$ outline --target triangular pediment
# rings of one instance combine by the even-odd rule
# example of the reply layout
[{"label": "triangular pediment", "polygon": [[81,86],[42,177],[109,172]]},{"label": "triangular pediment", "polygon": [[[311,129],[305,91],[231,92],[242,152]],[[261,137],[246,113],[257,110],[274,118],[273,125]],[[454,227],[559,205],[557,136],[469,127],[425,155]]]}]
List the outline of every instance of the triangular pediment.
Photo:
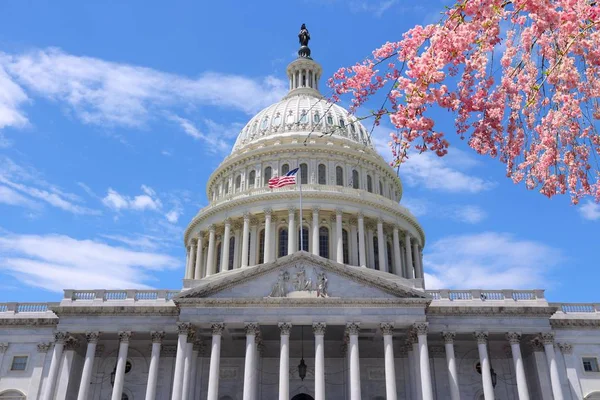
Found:
[{"label": "triangular pediment", "polygon": [[428,299],[429,297],[423,290],[415,288],[412,282],[392,274],[365,268],[345,265],[305,252],[298,252],[265,264],[219,273],[198,281],[198,285],[175,296],[174,301],[197,298],[226,298],[231,299],[240,298],[296,298],[301,299],[322,297],[344,299],[379,299],[412,298]]}]

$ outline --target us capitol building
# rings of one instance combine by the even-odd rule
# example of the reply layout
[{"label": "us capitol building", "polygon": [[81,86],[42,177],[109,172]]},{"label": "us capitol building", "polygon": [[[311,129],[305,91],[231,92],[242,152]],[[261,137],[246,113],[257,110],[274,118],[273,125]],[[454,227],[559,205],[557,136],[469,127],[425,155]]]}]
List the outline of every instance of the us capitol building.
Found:
[{"label": "us capitol building", "polygon": [[[378,155],[364,126],[340,106],[329,103],[318,91],[323,68],[309,56],[308,31],[301,30],[299,57],[288,65],[289,93],[280,101],[262,110],[243,127],[231,152],[209,178],[206,191],[210,203],[190,221],[184,236],[187,259],[182,290],[64,290],[64,297],[57,303],[0,303],[0,399],[155,400],[273,400],[332,399],[543,400],[600,399],[600,304],[549,303],[541,290],[425,290],[422,256],[427,237],[417,219],[402,204],[403,186],[392,168]],[[301,204],[297,184],[270,190],[268,179],[284,175],[297,167],[302,191]]]}]

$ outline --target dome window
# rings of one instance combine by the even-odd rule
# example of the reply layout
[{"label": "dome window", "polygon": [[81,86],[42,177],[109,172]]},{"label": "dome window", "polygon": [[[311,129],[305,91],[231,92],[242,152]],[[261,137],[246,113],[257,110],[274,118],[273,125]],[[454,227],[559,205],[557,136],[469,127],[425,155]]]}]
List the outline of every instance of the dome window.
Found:
[{"label": "dome window", "polygon": [[241,177],[242,176],[238,175],[235,180],[235,191],[238,193],[241,187]]},{"label": "dome window", "polygon": [[315,124],[319,124],[320,122],[320,116],[318,111],[313,114],[313,123]]},{"label": "dome window", "polygon": [[308,122],[308,116],[306,110],[303,110],[300,117],[299,122],[303,124],[309,123]]},{"label": "dome window", "polygon": [[255,187],[255,181],[256,173],[253,169],[251,172],[250,170],[248,182],[248,187],[253,188]]},{"label": "dome window", "polygon": [[257,125],[258,125],[256,121],[253,125],[252,129],[252,133],[255,134],[257,130]]},{"label": "dome window", "polygon": [[227,180],[224,184],[224,188],[223,193],[225,195],[227,195],[229,191],[229,183]]},{"label": "dome window", "polygon": [[262,130],[266,130],[268,126],[268,116],[267,116],[262,120],[260,128]]},{"label": "dome window", "polygon": [[345,128],[345,122],[341,117],[340,120],[340,127]]},{"label": "dome window", "polygon": [[381,181],[379,181],[379,193],[380,195],[384,195],[384,190],[383,185]]},{"label": "dome window", "polygon": [[273,119],[273,125],[278,126],[276,125],[280,125],[281,121],[281,117],[280,113],[277,113]]},{"label": "dome window", "polygon": [[301,165],[300,163],[300,178],[301,184],[307,184],[308,182],[308,167],[306,163],[302,163]]},{"label": "dome window", "polygon": [[344,181],[343,174],[343,169],[341,166],[337,166],[336,169],[336,185],[340,186],[344,186],[344,184],[343,179]]},{"label": "dome window", "polygon": [[355,189],[359,189],[360,185],[359,178],[359,174],[357,170],[353,170],[352,173],[352,187]]},{"label": "dome window", "polygon": [[268,185],[268,181],[271,179],[272,175],[272,168],[270,167],[266,167],[264,171],[263,180],[263,186],[267,186]]},{"label": "dome window", "polygon": [[318,184],[323,185],[327,184],[326,173],[326,166],[323,164],[319,164],[318,167]]},{"label": "dome window", "polygon": [[287,255],[288,253],[288,232],[286,228],[281,228],[279,231],[279,240],[278,253],[278,257],[283,257]]},{"label": "dome window", "polygon": [[329,257],[329,231],[327,227],[320,227],[319,232],[319,255],[324,258],[328,259]]},{"label": "dome window", "polygon": [[333,120],[333,116],[332,118],[331,114],[328,114],[326,118],[326,121],[328,125],[333,125],[334,121]]},{"label": "dome window", "polygon": [[356,129],[354,125],[355,124],[350,124],[350,126],[352,133],[356,134]]},{"label": "dome window", "polygon": [[373,192],[373,188],[372,177],[369,175],[367,175],[367,191],[371,193]]},{"label": "dome window", "polygon": [[281,168],[281,173],[280,175],[282,176],[288,173],[290,169],[289,164],[284,164]]},{"label": "dome window", "polygon": [[292,111],[289,111],[289,112],[286,118],[286,123],[289,124],[293,124],[294,122],[294,116]]}]

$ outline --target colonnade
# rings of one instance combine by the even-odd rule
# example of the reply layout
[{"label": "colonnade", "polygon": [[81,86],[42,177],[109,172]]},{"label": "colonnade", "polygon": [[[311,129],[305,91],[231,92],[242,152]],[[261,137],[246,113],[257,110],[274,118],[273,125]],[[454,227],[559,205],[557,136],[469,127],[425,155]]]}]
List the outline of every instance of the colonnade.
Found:
[{"label": "colonnade", "polygon": [[[429,323],[423,322],[410,326],[406,335],[405,348],[408,354],[411,398],[429,400],[434,399],[428,347]],[[178,336],[171,400],[187,400],[194,391],[196,365],[202,342],[196,339],[195,327],[191,323],[179,322],[178,327]],[[260,330],[258,323],[245,323],[246,340],[243,387],[243,400],[256,400],[258,391],[258,353]],[[361,400],[361,381],[359,347],[360,322],[347,322],[344,339],[348,367],[348,399]],[[379,327],[383,340],[386,399],[397,400],[397,394],[394,352],[394,324],[382,322]],[[327,328],[326,322],[319,322],[312,325],[315,347],[314,361],[315,365],[314,390],[316,400],[324,400],[326,395],[325,375],[326,365],[324,340]],[[41,400],[52,400],[55,396],[59,366],[68,352],[74,352],[74,348],[64,347],[69,340],[76,341],[68,332],[56,332],[50,368]],[[218,400],[222,334],[226,325],[222,323],[214,323],[210,325],[212,333],[209,373],[207,387],[207,400]],[[279,400],[290,399],[289,341],[292,322],[282,322],[277,325],[280,331]],[[479,355],[483,392],[486,400],[494,400],[495,396],[488,346],[488,332],[479,331],[472,334],[476,341]],[[541,334],[533,340],[543,346],[548,368],[552,395],[555,400],[562,400],[563,396],[554,347],[554,334],[550,332]],[[521,333],[509,332],[505,334],[511,348],[519,400],[529,400],[529,393],[520,345]],[[457,362],[454,350],[455,332],[441,332],[445,344],[446,362],[448,374],[450,399],[457,400],[461,399]],[[84,400],[88,399],[97,342],[100,336],[100,332],[88,332],[86,336],[87,346],[77,399]],[[118,332],[119,347],[112,391],[111,400],[121,400],[131,331]],[[152,345],[145,399],[155,400],[162,342],[165,336],[165,332],[151,332]]]},{"label": "colonnade", "polygon": [[[303,211],[302,227],[304,238],[304,249],[318,256],[326,257],[340,263],[377,269],[410,279],[423,278],[422,247],[420,240],[395,224],[387,222],[380,218],[367,217],[362,213],[355,214],[345,213],[342,209],[330,210],[321,210],[318,206]],[[282,244],[286,250],[283,255],[291,254],[299,250],[299,240],[300,229],[299,212],[292,206],[285,210],[265,209],[263,213],[258,215],[245,214],[240,218],[227,218],[222,225],[211,225],[190,240],[187,249],[186,279],[198,279],[231,269],[242,268],[272,261],[281,255]],[[326,237],[320,231],[326,227]],[[281,235],[281,228],[285,229],[285,236]],[[286,240],[287,244],[280,242]]]}]

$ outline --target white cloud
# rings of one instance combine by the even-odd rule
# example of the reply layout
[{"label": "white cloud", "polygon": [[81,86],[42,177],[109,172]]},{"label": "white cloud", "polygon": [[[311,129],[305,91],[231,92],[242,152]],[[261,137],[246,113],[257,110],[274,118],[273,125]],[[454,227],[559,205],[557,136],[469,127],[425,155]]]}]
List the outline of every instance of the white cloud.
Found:
[{"label": "white cloud", "polygon": [[148,282],[153,280],[152,272],[176,268],[181,264],[178,260],[166,254],[138,251],[123,247],[113,246],[94,240],[80,240],[61,235],[23,235],[5,234],[0,237],[0,269],[31,286],[40,287],[51,291],[60,292],[66,288],[104,288],[108,289],[123,288],[149,288]]},{"label": "white cloud", "polygon": [[600,204],[587,200],[585,203],[578,206],[578,210],[582,217],[588,220],[595,221],[600,219]]},{"label": "white cloud", "polygon": [[[38,200],[57,208],[76,214],[85,215],[96,215],[100,212],[77,204],[82,201],[77,195],[66,192],[40,178],[38,173],[34,169],[22,167],[7,157],[0,157],[0,181],[4,186],[4,194],[5,204],[15,205],[32,208],[39,208],[39,203],[33,200]],[[18,196],[21,201],[15,202]]]},{"label": "white cloud", "polygon": [[[209,131],[206,133],[201,132],[194,123],[187,119],[173,114],[170,114],[168,118],[179,125],[185,133],[195,139],[203,142],[208,145],[207,150],[212,153],[228,153],[233,145],[226,140],[220,139],[223,137],[227,138],[230,132],[225,129],[221,132],[217,131]],[[214,129],[221,126],[209,120],[208,129]],[[238,129],[236,136],[239,131]]]},{"label": "white cloud", "polygon": [[176,106],[193,107],[203,105],[227,107],[251,114],[280,99],[287,90],[285,81],[269,76],[259,80],[236,75],[207,72],[194,79],[149,68],[106,61],[97,58],[71,55],[55,48],[48,48],[15,55],[0,53],[0,86],[11,89],[8,100],[0,98],[0,121],[4,120],[5,125],[21,126],[27,121],[19,110],[19,105],[28,98],[14,81],[40,96],[65,104],[85,123],[104,125],[119,125],[134,127],[143,125],[160,111]]},{"label": "white cloud", "polygon": [[[20,86],[16,84],[6,72],[4,68],[0,64],[0,130],[6,126],[21,127],[27,125],[28,121],[24,114],[19,109],[22,104],[28,100],[27,96]],[[6,143],[5,139],[4,139],[0,142]]]},{"label": "white cloud", "polygon": [[16,191],[8,187],[4,186],[0,186],[0,203],[15,206],[20,206],[28,208],[39,208],[40,204],[22,195]]},{"label": "white cloud", "polygon": [[509,234],[492,232],[451,236],[436,241],[427,247],[424,257],[425,268],[427,273],[425,278],[428,289],[451,288],[491,288],[495,289],[512,288],[538,288],[548,284],[548,275],[557,264],[564,260],[560,250],[538,242],[518,239]]},{"label": "white cloud", "polygon": [[465,204],[439,204],[423,198],[402,198],[401,205],[405,206],[411,213],[417,217],[427,216],[434,218],[451,219],[457,221],[471,224],[475,224],[480,222],[487,218],[487,214],[480,206]]},{"label": "white cloud", "polygon": [[478,206],[472,205],[466,205],[462,206],[452,206],[452,217],[457,220],[463,222],[467,223],[474,224],[478,223],[485,219],[487,215],[485,211]]},{"label": "white cloud", "polygon": [[361,0],[354,0],[349,2],[349,5],[352,12],[364,12],[371,13],[378,17],[379,17],[391,7],[398,2],[396,0],[372,1],[372,0],[367,1]]},{"label": "white cloud", "polygon": [[102,200],[104,205],[114,210],[118,211],[128,209],[136,210],[138,211],[151,210],[155,211],[162,208],[162,202],[157,196],[155,191],[146,185],[142,185],[143,194],[132,197],[122,195],[113,189],[109,188],[106,196]]},{"label": "white cloud", "polygon": [[166,218],[169,222],[174,224],[177,223],[181,214],[181,211],[177,209],[174,209],[170,211],[165,215]]}]

